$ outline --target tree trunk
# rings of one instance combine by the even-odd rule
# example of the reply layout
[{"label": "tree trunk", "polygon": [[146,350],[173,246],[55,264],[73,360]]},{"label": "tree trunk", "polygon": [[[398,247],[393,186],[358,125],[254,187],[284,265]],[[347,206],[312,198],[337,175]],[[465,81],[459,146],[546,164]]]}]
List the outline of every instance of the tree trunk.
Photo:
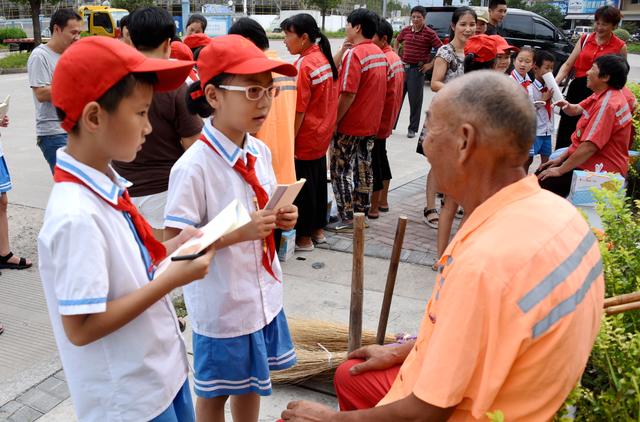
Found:
[{"label": "tree trunk", "polygon": [[42,42],[41,31],[41,27],[39,18],[41,10],[41,0],[31,0],[29,1],[31,8],[31,12],[33,28],[34,43],[36,47]]},{"label": "tree trunk", "polygon": [[321,12],[322,14],[322,30],[324,33],[325,29],[325,22],[326,8],[322,8]]}]

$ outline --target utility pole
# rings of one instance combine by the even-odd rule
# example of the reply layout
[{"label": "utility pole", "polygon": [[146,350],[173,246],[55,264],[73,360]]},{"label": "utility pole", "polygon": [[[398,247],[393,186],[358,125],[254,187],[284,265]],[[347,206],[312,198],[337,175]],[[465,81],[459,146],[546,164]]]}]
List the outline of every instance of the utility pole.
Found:
[{"label": "utility pole", "polygon": [[385,18],[387,17],[387,4],[388,0],[383,0],[382,9],[382,17]]}]

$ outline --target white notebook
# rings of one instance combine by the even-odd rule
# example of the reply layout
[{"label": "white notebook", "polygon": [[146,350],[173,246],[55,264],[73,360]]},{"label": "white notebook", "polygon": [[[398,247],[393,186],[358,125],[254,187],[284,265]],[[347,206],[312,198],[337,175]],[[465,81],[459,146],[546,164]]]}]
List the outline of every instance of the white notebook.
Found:
[{"label": "white notebook", "polygon": [[250,222],[251,219],[246,209],[237,200],[233,200],[230,204],[225,207],[218,215],[207,224],[199,229],[204,233],[199,237],[190,239],[160,263],[156,271],[155,276],[156,277],[166,270],[171,262],[171,257],[175,256],[184,255],[183,250],[194,245],[199,245],[199,248],[193,253],[197,253],[203,250],[225,235]]}]

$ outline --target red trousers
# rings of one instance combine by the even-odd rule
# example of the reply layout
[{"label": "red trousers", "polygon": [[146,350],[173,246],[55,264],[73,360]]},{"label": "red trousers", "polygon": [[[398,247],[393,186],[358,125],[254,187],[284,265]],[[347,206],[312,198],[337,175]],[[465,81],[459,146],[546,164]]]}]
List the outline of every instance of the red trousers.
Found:
[{"label": "red trousers", "polygon": [[390,389],[400,369],[400,365],[384,370],[367,372],[357,375],[352,375],[348,370],[353,366],[363,362],[362,360],[354,359],[341,364],[337,369],[334,378],[334,386],[337,394],[340,410],[345,411],[370,408],[375,407],[380,400],[385,396]]}]

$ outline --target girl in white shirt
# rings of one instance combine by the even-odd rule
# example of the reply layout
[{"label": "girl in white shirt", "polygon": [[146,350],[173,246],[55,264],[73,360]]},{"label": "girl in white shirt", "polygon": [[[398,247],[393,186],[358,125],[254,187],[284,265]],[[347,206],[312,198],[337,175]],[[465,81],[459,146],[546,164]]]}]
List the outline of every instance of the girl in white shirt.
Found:
[{"label": "girl in white shirt", "polygon": [[218,255],[212,262],[209,273],[204,279],[183,290],[193,329],[195,391],[198,397],[196,411],[198,420],[216,421],[224,419],[224,405],[230,395],[233,420],[258,421],[260,396],[271,394],[270,370],[285,369],[295,364],[295,353],[283,310],[282,273],[275,251],[273,231],[276,227],[286,230],[293,228],[297,220],[297,208],[293,205],[277,210],[263,210],[276,184],[269,148],[249,134],[259,131],[279,90],[273,85],[272,72],[294,77],[297,73],[294,66],[271,60],[248,40],[238,35],[216,37],[198,56],[199,81],[191,85],[187,98],[187,106],[204,118],[216,115],[206,121],[201,138],[176,163],[171,171],[165,220],[166,232],[169,236],[177,235],[184,227],[205,225],[235,198],[252,213],[252,222],[219,240],[216,246]]}]

